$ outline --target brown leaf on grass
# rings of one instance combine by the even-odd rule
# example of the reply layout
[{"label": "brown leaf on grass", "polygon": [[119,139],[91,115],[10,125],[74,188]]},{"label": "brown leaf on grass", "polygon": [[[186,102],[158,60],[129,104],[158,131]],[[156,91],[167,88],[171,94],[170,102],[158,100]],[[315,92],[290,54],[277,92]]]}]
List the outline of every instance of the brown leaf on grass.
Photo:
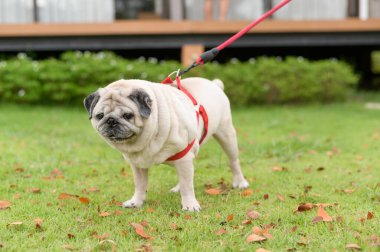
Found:
[{"label": "brown leaf on grass", "polygon": [[15,222],[13,222],[6,225],[8,226],[19,226],[23,224],[23,222],[17,221]]},{"label": "brown leaf on grass", "polygon": [[248,218],[253,219],[258,219],[260,215],[257,211],[251,210],[247,210],[246,215]]},{"label": "brown leaf on grass", "polygon": [[285,201],[285,197],[283,195],[279,194],[277,194],[277,199],[281,201]]},{"label": "brown leaf on grass", "polygon": [[74,234],[69,234],[71,233],[67,234],[68,239],[72,239],[76,237],[75,236]]},{"label": "brown leaf on grass", "polygon": [[41,191],[41,189],[39,188],[29,188],[28,191],[32,193],[40,193]]},{"label": "brown leaf on grass", "polygon": [[10,207],[11,205],[12,204],[8,201],[4,200],[0,200],[0,210],[6,209]]},{"label": "brown leaf on grass", "polygon": [[110,234],[109,236],[109,233],[105,233],[102,235],[100,235],[96,232],[94,232],[92,236],[97,239],[103,240],[109,238]]},{"label": "brown leaf on grass", "polygon": [[315,224],[323,221],[323,217],[319,216],[315,217],[312,221],[314,225]]},{"label": "brown leaf on grass", "polygon": [[274,172],[287,171],[287,168],[286,167],[274,166],[272,169]]},{"label": "brown leaf on grass", "polygon": [[249,189],[244,189],[246,190],[243,190],[241,194],[242,194],[243,197],[247,197],[253,195],[253,190]]},{"label": "brown leaf on grass", "polygon": [[219,236],[227,233],[227,231],[223,228],[220,229],[215,232],[216,233],[214,234]]},{"label": "brown leaf on grass", "polygon": [[77,198],[77,196],[75,195],[65,193],[61,193],[58,197],[59,200],[63,200],[73,198]]},{"label": "brown leaf on grass", "polygon": [[319,217],[322,217],[323,221],[326,222],[332,222],[333,220],[331,216],[326,212],[322,206],[319,206],[318,211],[317,213]]},{"label": "brown leaf on grass", "polygon": [[370,240],[371,242],[371,246],[375,246],[375,247],[379,246],[380,248],[380,237],[374,234],[372,236],[371,234]]},{"label": "brown leaf on grass", "polygon": [[361,247],[359,245],[355,244],[347,244],[345,248],[355,250],[361,250]]},{"label": "brown leaf on grass", "polygon": [[187,220],[188,220],[192,219],[191,215],[187,214],[183,217]]},{"label": "brown leaf on grass", "polygon": [[272,252],[263,248],[260,248],[255,251],[257,252]]},{"label": "brown leaf on grass", "polygon": [[64,176],[63,177],[63,172],[57,168],[54,168],[50,173],[51,177],[58,178],[63,178]]},{"label": "brown leaf on grass", "polygon": [[110,213],[105,211],[106,212],[102,212],[98,215],[102,217],[107,217],[111,215]]},{"label": "brown leaf on grass", "polygon": [[269,198],[269,194],[264,194],[263,197],[264,200],[268,200]]},{"label": "brown leaf on grass", "polygon": [[312,203],[301,203],[297,208],[295,211],[296,212],[302,212],[311,210],[314,206]]},{"label": "brown leaf on grass", "polygon": [[153,239],[153,237],[147,234],[146,233],[144,230],[143,226],[141,224],[137,223],[130,223],[134,228],[135,229],[135,233],[139,235],[141,237],[145,239]]},{"label": "brown leaf on grass", "polygon": [[122,215],[124,212],[121,210],[115,210],[113,214],[116,216]]},{"label": "brown leaf on grass", "polygon": [[233,220],[234,219],[234,215],[233,214],[229,214],[231,215],[228,215],[226,221],[229,222]]},{"label": "brown leaf on grass", "polygon": [[93,186],[89,188],[88,191],[91,192],[99,192],[100,191],[97,187]]},{"label": "brown leaf on grass", "polygon": [[290,233],[293,233],[297,230],[298,226],[296,226],[298,225],[294,226],[290,229]]},{"label": "brown leaf on grass", "polygon": [[218,188],[209,188],[211,189],[207,189],[206,192],[207,194],[212,195],[219,195],[221,194],[221,190]]},{"label": "brown leaf on grass", "polygon": [[248,225],[252,223],[252,221],[250,220],[243,220],[242,223],[244,225]]},{"label": "brown leaf on grass", "polygon": [[64,249],[72,251],[77,250],[73,245],[68,244],[64,244],[63,246],[62,244],[62,249]]},{"label": "brown leaf on grass", "polygon": [[148,213],[152,213],[156,210],[155,209],[151,208],[147,208],[146,211]]},{"label": "brown leaf on grass", "polygon": [[170,227],[172,230],[177,230],[181,231],[183,229],[180,227],[178,227],[178,225],[174,223],[172,223],[171,222]]},{"label": "brown leaf on grass", "polygon": [[265,238],[265,237],[254,234],[252,234],[248,236],[246,240],[246,242],[250,243],[255,242],[259,242],[264,241],[268,238]]},{"label": "brown leaf on grass", "polygon": [[41,218],[38,218],[34,219],[34,221],[36,230],[37,229],[42,229],[42,224],[43,220]]},{"label": "brown leaf on grass", "polygon": [[367,220],[370,220],[374,218],[374,213],[372,212],[368,212],[367,215]]},{"label": "brown leaf on grass", "polygon": [[90,203],[90,199],[88,198],[83,197],[79,197],[79,201],[84,204],[88,205]]},{"label": "brown leaf on grass", "polygon": [[14,171],[18,173],[22,173],[26,171],[25,170],[24,168],[15,168]]}]

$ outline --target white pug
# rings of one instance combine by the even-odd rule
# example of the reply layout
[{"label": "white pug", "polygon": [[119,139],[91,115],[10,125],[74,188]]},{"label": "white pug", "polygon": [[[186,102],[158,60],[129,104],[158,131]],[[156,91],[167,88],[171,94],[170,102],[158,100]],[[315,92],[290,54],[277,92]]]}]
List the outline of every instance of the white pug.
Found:
[{"label": "white pug", "polygon": [[[204,123],[201,116],[198,122],[196,113],[197,109],[186,94],[180,90],[172,86],[140,80],[118,80],[88,96],[83,102],[89,114],[92,125],[104,140],[121,152],[132,168],[135,182],[135,192],[131,199],[123,203],[123,207],[141,207],[146,197],[148,182],[148,168],[155,164],[166,163],[175,167],[177,171],[179,182],[171,191],[181,193],[182,209],[192,211],[200,211],[200,206],[195,196],[193,180],[194,174],[193,160],[196,156],[200,147],[199,142],[204,132]],[[208,131],[205,141],[214,136],[228,156],[233,178],[233,188],[245,188],[249,185],[242,173],[239,162],[236,132],[233,126],[229,101],[223,90],[223,83],[219,80],[210,81],[202,78],[189,78],[181,80],[182,86],[206,109],[208,116]],[[185,156],[177,160],[168,161],[169,158],[187,148],[191,147]]]}]

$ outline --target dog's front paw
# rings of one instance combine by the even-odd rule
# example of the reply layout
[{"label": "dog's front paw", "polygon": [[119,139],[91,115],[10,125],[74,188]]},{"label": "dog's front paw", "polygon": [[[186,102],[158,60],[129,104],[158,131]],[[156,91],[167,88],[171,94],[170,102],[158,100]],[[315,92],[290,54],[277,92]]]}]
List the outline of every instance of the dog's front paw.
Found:
[{"label": "dog's front paw", "polygon": [[249,187],[249,183],[244,179],[243,180],[235,181],[233,183],[233,188],[235,188],[244,189]]},{"label": "dog's front paw", "polygon": [[133,198],[127,201],[123,202],[123,205],[121,205],[125,208],[138,208],[142,206],[144,202],[143,200],[135,199],[137,198]]},{"label": "dog's front paw", "polygon": [[197,200],[194,198],[195,199],[190,199],[182,200],[182,210],[193,212],[198,212],[202,209],[201,208]]}]

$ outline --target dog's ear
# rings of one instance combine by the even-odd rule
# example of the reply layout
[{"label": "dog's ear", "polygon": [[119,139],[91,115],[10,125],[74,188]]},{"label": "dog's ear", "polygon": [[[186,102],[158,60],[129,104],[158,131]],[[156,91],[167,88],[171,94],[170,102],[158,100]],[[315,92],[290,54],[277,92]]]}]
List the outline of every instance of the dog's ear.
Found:
[{"label": "dog's ear", "polygon": [[148,118],[151,113],[152,100],[150,98],[148,94],[144,91],[140,89],[133,91],[128,97],[134,102],[135,102],[139,110],[141,116],[145,118]]},{"label": "dog's ear", "polygon": [[92,116],[93,110],[99,100],[100,96],[98,92],[98,91],[89,95],[85,98],[83,102],[86,109],[89,115],[89,119],[92,119]]}]

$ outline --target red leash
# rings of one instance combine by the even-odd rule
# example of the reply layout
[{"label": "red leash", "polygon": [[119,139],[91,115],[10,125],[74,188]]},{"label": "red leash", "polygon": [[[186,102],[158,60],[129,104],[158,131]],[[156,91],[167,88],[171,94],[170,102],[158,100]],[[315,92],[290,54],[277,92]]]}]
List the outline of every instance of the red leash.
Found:
[{"label": "red leash", "polygon": [[192,65],[185,69],[179,72],[179,76],[180,76],[186,73],[196,66],[202,65],[208,62],[209,62],[215,58],[219,52],[231,44],[244,35],[254,27],[260,23],[275,12],[290,2],[292,0],[284,0],[279,4],[266,13],[256,20],[247,26],[230,38],[218,46],[217,47],[205,52],[202,54],[194,61]]},{"label": "red leash", "polygon": [[[230,45],[238,39],[244,35],[250,30],[279,9],[291,1],[292,0],[285,0],[279,4],[259,18],[230,38],[217,47],[205,52],[196,59],[191,66],[183,70],[178,70],[176,78],[176,84],[178,89],[185,93],[192,102],[194,106],[199,106],[199,108],[196,112],[197,119],[199,125],[199,117],[201,116],[204,123],[204,128],[202,136],[199,142],[200,145],[207,135],[208,129],[208,118],[207,113],[203,106],[199,104],[196,100],[181,84],[180,79],[181,75],[185,74],[193,68],[197,66],[202,65],[214,59],[218,53],[226,47]],[[167,161],[174,161],[180,159],[186,155],[190,151],[194,144],[196,139],[194,139],[185,149],[178,153],[168,158]],[[174,81],[169,76],[161,83],[166,84],[174,84]]]}]

